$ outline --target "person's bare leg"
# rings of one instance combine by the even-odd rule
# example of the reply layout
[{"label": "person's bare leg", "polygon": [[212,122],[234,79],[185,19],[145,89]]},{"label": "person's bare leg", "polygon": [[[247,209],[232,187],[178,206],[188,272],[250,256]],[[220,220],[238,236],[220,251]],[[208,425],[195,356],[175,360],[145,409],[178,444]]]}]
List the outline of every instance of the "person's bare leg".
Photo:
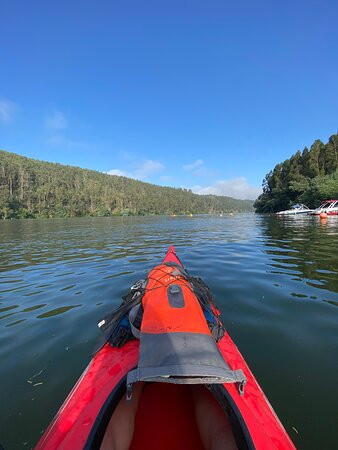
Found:
[{"label": "person's bare leg", "polygon": [[228,418],[226,414],[206,387],[201,385],[193,385],[191,388],[195,409],[195,415],[202,442],[206,450],[237,450],[237,447]]},{"label": "person's bare leg", "polygon": [[137,383],[133,385],[132,399],[128,402],[125,396],[123,396],[116,408],[111,418],[105,433],[100,449],[103,450],[128,450],[131,444],[134,432],[135,418],[139,401],[144,383]]}]

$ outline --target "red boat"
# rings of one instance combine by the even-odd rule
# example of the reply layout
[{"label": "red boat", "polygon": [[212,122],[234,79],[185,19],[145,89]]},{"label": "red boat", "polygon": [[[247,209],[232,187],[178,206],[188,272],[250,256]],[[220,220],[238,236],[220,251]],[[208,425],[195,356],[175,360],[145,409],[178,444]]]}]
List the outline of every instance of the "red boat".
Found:
[{"label": "red boat", "polygon": [[295,448],[292,442],[255,379],[247,364],[220,321],[220,314],[211,297],[209,289],[200,278],[191,277],[183,267],[173,247],[170,247],[162,263],[149,272],[148,278],[133,285],[119,308],[100,322],[99,326],[108,340],[93,358],[38,443],[36,449],[132,449],[151,450],[254,449],[265,450]]},{"label": "red boat", "polygon": [[330,199],[332,200],[327,200],[323,201],[319,207],[312,212],[312,215],[319,215],[323,213],[327,213],[326,214],[331,216],[338,215],[338,200],[334,200]]}]

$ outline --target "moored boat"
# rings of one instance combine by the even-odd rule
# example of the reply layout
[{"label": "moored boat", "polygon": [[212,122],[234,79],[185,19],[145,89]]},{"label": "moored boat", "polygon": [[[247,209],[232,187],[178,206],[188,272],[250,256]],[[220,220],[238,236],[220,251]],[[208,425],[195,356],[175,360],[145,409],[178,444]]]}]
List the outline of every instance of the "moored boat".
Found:
[{"label": "moored boat", "polygon": [[241,354],[226,331],[220,319],[220,313],[213,301],[209,289],[201,279],[190,276],[181,263],[174,248],[170,247],[162,263],[150,271],[146,279],[135,283],[124,298],[120,307],[98,323],[106,338],[106,342],[95,355],[38,443],[36,449],[129,449],[164,450],[182,449],[186,450],[219,449],[295,449],[294,445],[276,415]]},{"label": "moored boat", "polygon": [[338,200],[327,200],[322,202],[320,206],[311,213],[314,215],[319,215],[323,213],[325,213],[329,216],[334,215],[338,215]]},{"label": "moored boat", "polygon": [[287,215],[305,215],[310,214],[313,210],[310,209],[305,205],[297,203],[298,204],[293,205],[290,209],[282,211],[277,212],[276,214],[280,216]]}]

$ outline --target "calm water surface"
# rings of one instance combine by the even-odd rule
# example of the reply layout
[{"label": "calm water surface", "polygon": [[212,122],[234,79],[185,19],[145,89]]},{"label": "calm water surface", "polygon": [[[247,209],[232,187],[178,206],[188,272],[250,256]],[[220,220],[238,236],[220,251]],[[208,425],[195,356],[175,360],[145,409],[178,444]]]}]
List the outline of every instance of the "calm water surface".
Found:
[{"label": "calm water surface", "polygon": [[209,285],[222,312],[223,321],[242,352],[297,447],[301,449],[332,449],[338,447],[338,238],[338,218],[331,217],[324,223],[313,217],[283,219],[250,214],[231,217],[206,217],[98,218],[10,221],[0,222],[0,442],[6,450],[33,447],[85,367],[101,336],[96,322],[120,303],[120,298],[134,281],[145,276],[148,270],[161,260],[169,244],[174,244],[182,261],[193,275],[201,275]]}]

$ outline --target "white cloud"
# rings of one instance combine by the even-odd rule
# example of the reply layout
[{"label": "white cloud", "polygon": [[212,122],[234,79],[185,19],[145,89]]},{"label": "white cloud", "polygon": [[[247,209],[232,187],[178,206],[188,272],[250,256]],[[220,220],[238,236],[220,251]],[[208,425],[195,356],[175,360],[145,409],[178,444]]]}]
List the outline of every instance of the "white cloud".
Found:
[{"label": "white cloud", "polygon": [[56,109],[51,115],[45,117],[44,125],[47,130],[46,135],[46,140],[48,144],[54,147],[59,147],[71,149],[79,148],[84,149],[90,149],[93,147],[91,145],[83,141],[75,140],[66,136],[65,135],[65,131],[68,127],[68,121],[64,113]]},{"label": "white cloud", "polygon": [[149,176],[162,171],[165,167],[164,166],[161,162],[152,160],[146,160],[139,167],[138,166],[134,172],[135,179],[136,178],[140,179],[144,179]]},{"label": "white cloud", "polygon": [[125,176],[131,178],[142,180],[146,179],[150,176],[154,174],[158,173],[164,170],[165,166],[161,162],[152,160],[149,159],[138,165],[136,167],[133,171],[126,171],[119,169],[113,169],[108,171],[107,174],[114,175]]},{"label": "white cloud", "polygon": [[168,175],[162,175],[161,177],[160,175],[160,180],[166,182],[172,181],[175,179],[172,176]]},{"label": "white cloud", "polygon": [[68,125],[68,121],[66,117],[61,111],[57,110],[55,110],[51,115],[46,117],[45,120],[45,127],[52,130],[61,130],[66,129]]},{"label": "white cloud", "polygon": [[190,172],[193,176],[198,177],[215,177],[217,173],[215,171],[207,169],[204,164],[204,162],[202,159],[198,159],[192,163],[188,164],[182,166],[183,170]]},{"label": "white cloud", "polygon": [[126,177],[128,176],[127,172],[125,172],[119,169],[113,169],[107,172],[106,173],[110,175],[124,176]]},{"label": "white cloud", "polygon": [[233,197],[239,199],[256,199],[262,192],[261,188],[249,185],[245,177],[238,177],[233,179],[225,180],[221,180],[217,181],[214,185],[204,187],[200,186],[195,186],[191,188],[193,192],[204,195],[208,194],[221,195]]},{"label": "white cloud", "polygon": [[55,147],[74,148],[72,149],[76,148],[89,149],[92,147],[87,143],[82,141],[73,140],[68,138],[61,135],[52,135],[47,138],[47,142],[51,145]]},{"label": "white cloud", "polygon": [[17,108],[16,104],[8,100],[2,99],[0,99],[0,123],[6,124],[6,123],[10,122]]},{"label": "white cloud", "polygon": [[184,165],[182,167],[184,170],[189,171],[193,171],[202,167],[204,163],[205,162],[201,159],[197,159],[197,160],[190,164]]}]

